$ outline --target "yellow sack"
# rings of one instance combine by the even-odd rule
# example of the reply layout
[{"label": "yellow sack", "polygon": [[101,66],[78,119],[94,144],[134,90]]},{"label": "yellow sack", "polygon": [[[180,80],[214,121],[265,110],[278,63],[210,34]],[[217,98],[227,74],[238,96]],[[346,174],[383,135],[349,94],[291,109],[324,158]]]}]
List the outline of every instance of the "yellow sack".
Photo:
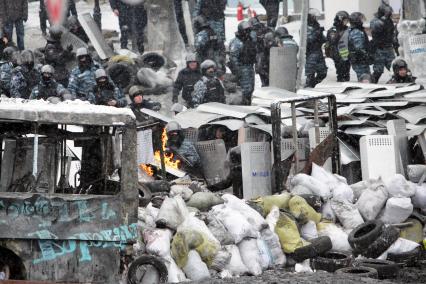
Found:
[{"label": "yellow sack", "polygon": [[305,199],[299,196],[295,196],[290,199],[289,204],[289,209],[292,215],[300,222],[304,224],[308,222],[309,221],[314,221],[317,225],[321,220],[321,214],[316,212],[306,201]]},{"label": "yellow sack", "polygon": [[132,65],[135,64],[134,60],[129,57],[130,56],[122,55],[115,55],[109,59],[109,63],[115,63],[124,62]]},{"label": "yellow sack", "polygon": [[192,230],[187,230],[176,233],[172,241],[171,248],[171,252],[174,259],[177,265],[182,268],[187,264],[189,251],[192,250],[196,250],[202,259],[207,265],[209,268],[211,265],[213,260],[220,248],[217,243],[209,240],[207,236],[202,233]]},{"label": "yellow sack", "polygon": [[304,242],[303,242],[298,229],[296,222],[289,216],[286,213],[280,212],[280,216],[276,225],[275,229],[275,233],[278,235],[282,249],[283,249],[284,253],[292,253],[298,248],[304,246]]},{"label": "yellow sack", "polygon": [[421,243],[423,239],[423,227],[420,221],[416,220],[418,219],[409,218],[406,222],[410,222],[414,224],[413,225],[408,227],[402,228],[401,227],[400,233],[400,237],[406,239],[410,240],[417,243]]},{"label": "yellow sack", "polygon": [[252,201],[256,203],[263,209],[263,215],[264,217],[268,215],[272,209],[273,206],[277,206],[280,209],[288,209],[289,203],[290,198],[291,200],[291,194],[286,192],[279,195],[275,195],[265,196],[259,198],[255,200]]}]

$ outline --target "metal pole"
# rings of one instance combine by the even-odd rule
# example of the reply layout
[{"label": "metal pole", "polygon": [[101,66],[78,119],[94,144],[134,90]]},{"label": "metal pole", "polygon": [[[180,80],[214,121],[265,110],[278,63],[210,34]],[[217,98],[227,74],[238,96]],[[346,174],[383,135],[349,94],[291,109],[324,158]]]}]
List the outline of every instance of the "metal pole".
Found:
[{"label": "metal pole", "polygon": [[[165,164],[164,153],[163,146],[162,144],[159,148],[160,154],[161,168],[162,176],[165,180],[167,173]],[[160,127],[159,136],[159,140],[161,144],[162,142],[162,137],[163,129],[162,131]]]},{"label": "metal pole", "polygon": [[296,106],[294,102],[292,103],[291,104],[292,121],[293,135],[293,141],[295,149],[295,153],[294,158],[295,162],[294,171],[295,176],[298,172],[299,162],[298,139],[297,123],[296,110]]},{"label": "metal pole", "polygon": [[300,43],[299,59],[297,79],[297,89],[300,89],[301,87],[302,74],[303,72],[306,59],[306,55],[307,35],[307,25],[309,6],[309,0],[302,0],[302,7],[301,22]]},{"label": "metal pole", "polygon": [[281,161],[281,103],[277,102],[272,105],[271,109],[272,113],[271,115],[272,119],[273,143],[274,168],[274,173],[273,175],[274,179],[272,183],[274,185],[273,194],[282,192],[282,182],[283,184]]},{"label": "metal pole", "polygon": [[332,172],[338,174],[340,174],[341,171],[340,166],[340,158],[339,141],[337,136],[338,132],[337,131],[338,127],[337,116],[336,109],[337,111],[337,104],[335,96],[333,96],[328,98],[329,116],[329,121],[330,133],[332,134],[334,142],[334,147],[332,157]]},{"label": "metal pole", "polygon": [[318,146],[319,145],[321,141],[320,140],[319,121],[318,112],[318,102],[316,99],[314,102],[314,118],[315,136],[315,141],[316,145],[314,146]]},{"label": "metal pole", "polygon": [[282,1],[283,3],[283,17],[288,17],[288,0],[284,0]]},{"label": "metal pole", "polygon": [[38,144],[39,138],[38,131],[38,127],[39,126],[35,125],[35,133],[33,145],[33,165],[32,174],[36,179],[37,177],[38,167],[37,161],[38,163]]},{"label": "metal pole", "polygon": [[94,4],[93,17],[94,20],[97,24],[100,30],[102,30],[102,23],[101,25],[102,16],[100,7],[99,0],[95,0]]}]

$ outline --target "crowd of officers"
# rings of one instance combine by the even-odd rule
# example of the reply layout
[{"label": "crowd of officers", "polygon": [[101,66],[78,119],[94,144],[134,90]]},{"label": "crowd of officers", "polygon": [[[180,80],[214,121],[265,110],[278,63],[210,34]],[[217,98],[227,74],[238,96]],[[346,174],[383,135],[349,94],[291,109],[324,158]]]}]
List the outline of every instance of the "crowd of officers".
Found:
[{"label": "crowd of officers", "polygon": [[[277,21],[267,22],[266,26],[256,17],[240,22],[234,38],[230,42],[227,63],[225,45],[225,16],[226,0],[198,0],[193,8],[194,52],[186,56],[186,68],[180,71],[174,85],[172,100],[175,104],[181,94],[187,107],[192,108],[207,102],[226,102],[225,91],[223,82],[227,68],[231,71],[242,91],[242,105],[250,105],[255,85],[255,73],[259,75],[263,87],[269,85],[269,73],[270,53],[271,47],[289,47],[298,49],[297,44],[284,26],[273,27]],[[96,104],[123,107],[127,104],[123,91],[115,85],[100,64],[93,60],[87,49],[81,48],[73,53],[72,46],[64,48],[61,43],[62,29],[52,26],[46,36],[46,47],[40,50],[43,54],[42,67],[35,64],[35,57],[33,51],[10,46],[7,33],[4,33],[2,56],[0,64],[0,86],[2,94],[15,98],[60,100],[69,99],[81,99]],[[305,72],[306,76],[306,87],[314,87],[327,77],[327,66],[324,57],[330,57],[335,63],[338,82],[349,81],[351,66],[360,82],[378,83],[385,67],[393,70],[393,76],[389,82],[394,83],[414,82],[415,78],[411,74],[405,61],[400,59],[394,60],[397,49],[396,30],[392,17],[393,11],[389,5],[382,4],[370,25],[372,37],[371,42],[364,28],[365,17],[362,13],[356,12],[350,15],[344,11],[337,12],[332,28],[325,32],[318,22],[319,11],[310,8],[308,18],[307,43]],[[136,24],[144,26],[146,22],[146,13],[142,4],[138,7],[130,6],[121,0],[110,0],[112,10],[119,18],[121,30],[121,47],[126,49],[130,31]],[[69,0],[69,12],[73,21],[69,28],[86,41],[84,31],[79,34],[74,2]],[[65,66],[76,58],[79,65],[70,72]],[[137,42],[138,51],[143,52],[143,38]],[[131,98],[142,92],[134,88],[129,93]],[[137,35],[143,37],[143,29],[137,29]],[[44,15],[44,9],[40,1],[40,15]],[[25,15],[18,20],[27,20]],[[373,73],[369,68],[373,64]]]}]

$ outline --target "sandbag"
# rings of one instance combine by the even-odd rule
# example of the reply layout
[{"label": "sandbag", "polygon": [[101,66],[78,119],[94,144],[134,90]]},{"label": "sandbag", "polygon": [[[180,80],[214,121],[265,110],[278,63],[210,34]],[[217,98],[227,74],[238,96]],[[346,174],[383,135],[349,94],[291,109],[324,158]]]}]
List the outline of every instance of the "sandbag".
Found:
[{"label": "sandbag", "polygon": [[352,249],[348,241],[348,233],[344,232],[342,228],[333,223],[326,222],[322,222],[318,224],[317,223],[318,236],[328,236],[331,240],[332,244],[332,248],[333,250],[342,251],[351,251]]},{"label": "sandbag", "polygon": [[210,210],[213,206],[224,203],[224,200],[215,194],[211,192],[198,192],[193,194],[187,203],[188,206],[197,208],[201,211],[205,212]]},{"label": "sandbag", "polygon": [[335,185],[334,184],[338,182],[338,181],[334,175],[326,170],[322,167],[314,163],[312,163],[311,177],[312,177],[321,182],[329,186],[331,190],[331,188]]},{"label": "sandbag", "polygon": [[225,227],[233,239],[233,243],[237,244],[245,238],[257,238],[257,233],[255,229],[251,223],[246,219],[246,216],[242,215],[239,211],[229,208],[228,205],[222,205],[220,206],[215,206],[211,212]]},{"label": "sandbag", "polygon": [[329,199],[328,201],[324,203],[321,209],[322,217],[322,219],[330,221],[333,223],[337,222],[336,221],[336,216],[331,206],[331,202]]},{"label": "sandbag", "polygon": [[245,201],[240,199],[233,195],[229,194],[225,194],[221,197],[225,200],[226,206],[239,212],[247,219],[249,223],[253,225],[256,230],[259,231],[264,228],[268,226],[265,220],[260,214],[260,213],[255,210],[245,203]]},{"label": "sandbag", "polygon": [[282,250],[280,242],[278,236],[273,231],[268,228],[266,228],[261,231],[260,236],[267,246],[269,250],[271,259],[271,264],[274,265],[284,265],[286,262],[286,258]]},{"label": "sandbag", "polygon": [[323,168],[313,163],[311,176],[327,185],[332,193],[332,197],[339,199],[343,199],[353,203],[354,197],[353,191],[347,183],[347,180],[343,177],[338,175],[334,175]]},{"label": "sandbag", "polygon": [[387,257],[389,253],[394,254],[401,254],[409,252],[415,249],[421,245],[417,243],[403,238],[398,238],[382,255],[377,258],[380,259],[387,259]]},{"label": "sandbag", "polygon": [[410,198],[403,198],[393,197],[388,199],[384,211],[384,213],[381,219],[385,224],[397,224],[406,221],[413,211],[413,206]]},{"label": "sandbag", "polygon": [[168,272],[168,283],[177,283],[187,281],[187,279],[184,273],[176,264],[171,255],[169,255],[163,258],[165,260],[164,262],[167,268]]},{"label": "sandbag", "polygon": [[206,224],[202,221],[194,216],[194,213],[190,213],[181,225],[177,228],[177,232],[187,231],[191,231],[191,230],[199,232],[206,236],[208,239],[208,241],[216,243],[218,245],[220,245],[219,241],[218,241],[208,228]]},{"label": "sandbag", "polygon": [[308,187],[299,184],[291,188],[291,194],[294,195],[312,195],[314,194]]},{"label": "sandbag", "polygon": [[222,250],[219,250],[213,259],[212,263],[211,268],[212,269],[216,270],[217,272],[221,272],[225,269],[229,262],[231,258],[231,254],[227,251],[224,249],[220,249]]},{"label": "sandbag", "polygon": [[207,215],[207,220],[208,224],[207,225],[209,230],[220,243],[222,245],[227,245],[234,244],[234,239],[231,234],[227,231],[226,227],[212,214]]},{"label": "sandbag", "polygon": [[184,201],[188,201],[191,197],[193,195],[193,191],[187,186],[183,185],[172,185],[171,188],[169,196],[172,197],[180,195]]},{"label": "sandbag", "polygon": [[189,252],[193,249],[197,251],[203,261],[210,267],[213,261],[213,260],[220,248],[219,244],[213,241],[210,241],[208,237],[202,233],[198,232],[194,230],[187,230],[185,231],[181,231],[176,233],[172,240],[171,247],[172,256],[178,266],[178,267],[182,268],[186,266],[188,261],[188,256]]},{"label": "sandbag", "polygon": [[331,196],[331,192],[329,187],[324,183],[312,177],[305,174],[298,174],[291,179],[290,183],[292,187],[298,186],[299,185],[304,186],[304,187],[309,189],[311,194],[320,196],[324,198],[330,198]]},{"label": "sandbag", "polygon": [[248,272],[248,269],[244,263],[241,257],[238,247],[235,245],[227,245],[229,246],[225,246],[225,250],[231,254],[231,258],[229,262],[226,267],[226,270],[230,271],[232,274],[232,276],[239,276],[244,274]]},{"label": "sandbag", "polygon": [[203,262],[199,254],[195,250],[191,250],[188,254],[188,260],[186,264],[183,268],[183,270],[188,278],[194,281],[200,281],[205,280],[210,278],[210,274],[206,264]]},{"label": "sandbag", "polygon": [[300,227],[300,233],[302,237],[302,238],[308,241],[312,239],[314,239],[318,237],[318,234],[316,224],[314,221],[308,221],[307,223]]},{"label": "sandbag", "polygon": [[368,221],[376,219],[376,218],[384,206],[388,198],[388,193],[383,183],[380,179],[375,181],[368,184],[369,187],[365,190],[363,192],[358,200],[356,204],[359,211],[364,218],[364,219]]},{"label": "sandbag", "polygon": [[410,183],[405,179],[405,177],[400,174],[396,174],[393,178],[389,179],[387,183],[386,184],[386,189],[390,197],[407,197],[409,198],[416,194],[416,188]]},{"label": "sandbag", "polygon": [[258,276],[262,274],[261,257],[259,251],[259,249],[257,243],[257,239],[251,238],[249,239],[245,239],[238,244],[239,251],[244,264],[247,267],[248,271],[251,275]]},{"label": "sandbag", "polygon": [[260,257],[262,270],[266,270],[270,267],[272,267],[272,262],[273,262],[270,250],[269,249],[265,242],[260,238],[258,238],[256,239]]},{"label": "sandbag", "polygon": [[277,222],[275,229],[275,233],[278,235],[282,249],[283,249],[284,253],[289,254],[287,253],[292,253],[298,248],[302,247],[304,244],[300,236],[298,228],[295,220],[284,212],[280,212],[280,216]]},{"label": "sandbag", "polygon": [[426,209],[426,184],[418,185],[416,183],[416,191],[414,196],[412,196],[412,202],[414,207],[420,209]]},{"label": "sandbag", "polygon": [[360,182],[350,185],[351,188],[354,194],[354,202],[355,202],[359,199],[365,189],[366,190],[368,187],[368,181],[360,181]]},{"label": "sandbag", "polygon": [[269,229],[273,232],[275,231],[275,227],[280,215],[280,212],[278,207],[277,206],[273,206],[269,214],[267,215],[266,220],[266,221],[268,224]]},{"label": "sandbag", "polygon": [[172,198],[166,197],[161,206],[158,214],[156,218],[156,225],[161,228],[166,227],[171,229],[176,230],[178,226],[182,223],[189,214],[185,204],[181,196],[176,196]]},{"label": "sandbag", "polygon": [[145,226],[150,228],[154,228],[157,226],[156,225],[155,221],[158,215],[159,211],[159,209],[152,206],[152,203],[150,203],[145,207],[138,207],[138,221],[143,222]]},{"label": "sandbag", "polygon": [[277,195],[264,196],[259,198],[253,201],[256,203],[263,209],[263,216],[267,216],[270,212],[273,206],[277,206],[280,209],[288,209],[288,205],[290,198],[291,200],[291,195],[287,192]]},{"label": "sandbag", "polygon": [[347,183],[340,181],[339,182],[338,181],[332,189],[333,197],[333,198],[343,200],[345,200],[351,203],[354,202],[354,193],[352,189]]},{"label": "sandbag", "polygon": [[169,229],[144,229],[143,232],[143,239],[146,246],[146,251],[150,254],[155,256],[164,257],[170,255],[170,244],[173,234]]},{"label": "sandbag", "polygon": [[331,206],[335,214],[342,225],[347,229],[353,229],[364,222],[364,221],[358,210],[357,206],[354,205],[345,200],[338,200],[332,199],[331,202]]},{"label": "sandbag", "polygon": [[299,196],[295,196],[290,199],[289,204],[289,210],[294,217],[301,223],[304,224],[308,222],[309,221],[314,221],[315,223],[319,223],[321,219],[321,214],[316,212],[306,201],[305,199]]}]

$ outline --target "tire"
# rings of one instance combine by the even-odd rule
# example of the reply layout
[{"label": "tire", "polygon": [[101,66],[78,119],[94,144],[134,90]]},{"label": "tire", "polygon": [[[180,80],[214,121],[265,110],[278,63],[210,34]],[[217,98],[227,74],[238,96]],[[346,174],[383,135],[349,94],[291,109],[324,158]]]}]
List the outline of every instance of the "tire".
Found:
[{"label": "tire", "polygon": [[373,258],[373,259],[377,258],[385,252],[399,237],[399,232],[395,227],[391,226],[386,226],[383,230],[382,234],[366,249],[361,251],[362,255],[368,258]]},{"label": "tire", "polygon": [[421,247],[419,246],[413,250],[405,253],[397,254],[392,253],[388,253],[387,259],[396,263],[401,267],[414,267],[418,266],[421,255]]},{"label": "tire", "polygon": [[354,266],[357,267],[368,267],[376,269],[378,274],[378,278],[381,279],[392,279],[397,277],[399,272],[399,265],[392,261],[385,260],[371,259],[365,259],[363,260],[357,260],[354,262]]},{"label": "tire", "polygon": [[135,82],[136,78],[136,72],[131,66],[126,63],[122,62],[118,62],[120,63],[113,63],[107,68],[107,72],[108,74],[116,85],[123,89],[125,89],[133,82]]},{"label": "tire", "polygon": [[297,249],[294,252],[291,256],[297,263],[299,263],[307,259],[314,258],[320,255],[324,254],[332,249],[332,244],[331,239],[327,236],[323,236],[325,237],[321,237],[311,240],[311,244]]},{"label": "tire", "polygon": [[138,184],[139,196],[139,207],[146,207],[151,201],[153,195],[152,194],[149,188],[144,185],[145,184],[140,183]]},{"label": "tire", "polygon": [[348,274],[355,275],[361,277],[366,277],[376,279],[378,279],[378,273],[376,269],[368,267],[346,267],[348,268],[343,268],[336,271],[337,274]]},{"label": "tire", "polygon": [[311,260],[311,267],[316,270],[321,270],[333,273],[334,272],[339,269],[343,268],[348,267],[351,265],[352,261],[352,257],[350,253],[349,252],[335,251],[329,251],[322,255]]},{"label": "tire", "polygon": [[152,256],[144,255],[138,258],[131,263],[128,270],[127,277],[127,283],[130,284],[137,284],[141,283],[137,280],[137,276],[136,274],[138,270],[138,268],[143,266],[146,265],[152,265],[158,271],[159,275],[159,283],[167,283],[168,279],[168,273],[167,268],[163,262],[158,258]]},{"label": "tire", "polygon": [[382,221],[376,220],[372,220],[374,221],[369,221],[362,224],[357,227],[353,230],[351,232],[348,237],[348,241],[350,245],[354,250],[361,251],[369,246],[382,234],[384,225]]}]

